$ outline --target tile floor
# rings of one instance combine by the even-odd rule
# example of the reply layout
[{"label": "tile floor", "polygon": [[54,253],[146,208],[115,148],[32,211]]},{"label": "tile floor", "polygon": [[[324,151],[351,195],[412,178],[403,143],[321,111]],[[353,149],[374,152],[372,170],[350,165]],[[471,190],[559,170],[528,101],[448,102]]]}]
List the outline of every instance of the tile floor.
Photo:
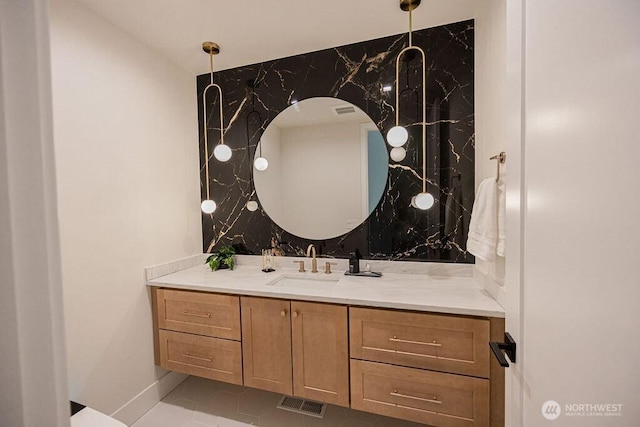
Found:
[{"label": "tile floor", "polygon": [[252,426],[275,427],[417,427],[423,425],[331,405],[328,406],[323,419],[275,408],[282,395],[255,389],[228,384],[196,377],[188,377],[187,379],[132,425],[132,427],[245,427]]}]

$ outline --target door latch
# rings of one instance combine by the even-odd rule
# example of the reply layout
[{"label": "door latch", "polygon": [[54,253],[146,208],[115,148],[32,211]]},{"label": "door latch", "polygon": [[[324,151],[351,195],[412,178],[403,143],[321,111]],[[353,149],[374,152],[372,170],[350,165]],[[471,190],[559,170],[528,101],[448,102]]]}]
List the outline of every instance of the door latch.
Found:
[{"label": "door latch", "polygon": [[515,341],[508,332],[505,332],[504,339],[506,341],[501,343],[497,342],[489,342],[489,345],[494,355],[497,359],[501,367],[509,367],[509,364],[505,356],[506,355],[512,363],[516,363],[516,343]]}]

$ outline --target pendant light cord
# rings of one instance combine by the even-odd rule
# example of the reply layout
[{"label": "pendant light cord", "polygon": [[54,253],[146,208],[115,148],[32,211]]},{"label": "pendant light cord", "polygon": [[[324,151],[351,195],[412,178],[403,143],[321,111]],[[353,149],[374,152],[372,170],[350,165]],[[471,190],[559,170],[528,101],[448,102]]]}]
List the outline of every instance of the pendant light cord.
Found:
[{"label": "pendant light cord", "polygon": [[207,200],[210,200],[209,170],[209,157],[207,124],[206,95],[209,88],[214,87],[218,90],[219,95],[220,127],[220,144],[224,144],[224,130],[223,107],[223,97],[221,87],[214,83],[213,68],[213,53],[209,51],[210,59],[210,84],[203,90],[203,111],[204,133],[205,159],[206,190],[207,196]]},{"label": "pendant light cord", "polygon": [[[399,79],[400,59],[408,50],[417,50],[422,55],[422,152],[423,156],[422,161],[422,192],[426,194],[426,111],[426,106],[427,102],[426,95],[426,56],[424,50],[412,44],[412,13],[409,9],[409,45],[399,53],[396,60],[396,126],[399,126]],[[407,61],[407,67],[410,65]]]}]

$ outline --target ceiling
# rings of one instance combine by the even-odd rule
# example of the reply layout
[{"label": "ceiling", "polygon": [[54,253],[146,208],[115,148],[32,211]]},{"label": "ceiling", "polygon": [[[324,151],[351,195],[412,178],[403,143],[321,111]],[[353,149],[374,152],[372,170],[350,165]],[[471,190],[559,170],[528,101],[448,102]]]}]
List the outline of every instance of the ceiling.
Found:
[{"label": "ceiling", "polygon": [[[367,40],[405,32],[408,30],[408,14],[399,10],[399,0],[225,0],[77,0],[95,13],[154,49],[174,63],[195,75],[208,73],[210,63],[201,48],[202,41],[215,41],[221,46],[221,53],[215,57],[214,67],[216,71]],[[414,30],[473,18],[481,0],[423,0],[419,8],[413,12]]]}]

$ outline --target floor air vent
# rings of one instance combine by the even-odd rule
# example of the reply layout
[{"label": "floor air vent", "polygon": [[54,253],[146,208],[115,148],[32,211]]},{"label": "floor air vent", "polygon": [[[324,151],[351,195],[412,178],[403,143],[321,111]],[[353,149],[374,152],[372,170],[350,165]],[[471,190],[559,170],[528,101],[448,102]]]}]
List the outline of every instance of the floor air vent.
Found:
[{"label": "floor air vent", "polygon": [[283,396],[278,405],[277,408],[315,417],[319,418],[323,418],[326,408],[326,404],[324,403],[288,396]]}]

